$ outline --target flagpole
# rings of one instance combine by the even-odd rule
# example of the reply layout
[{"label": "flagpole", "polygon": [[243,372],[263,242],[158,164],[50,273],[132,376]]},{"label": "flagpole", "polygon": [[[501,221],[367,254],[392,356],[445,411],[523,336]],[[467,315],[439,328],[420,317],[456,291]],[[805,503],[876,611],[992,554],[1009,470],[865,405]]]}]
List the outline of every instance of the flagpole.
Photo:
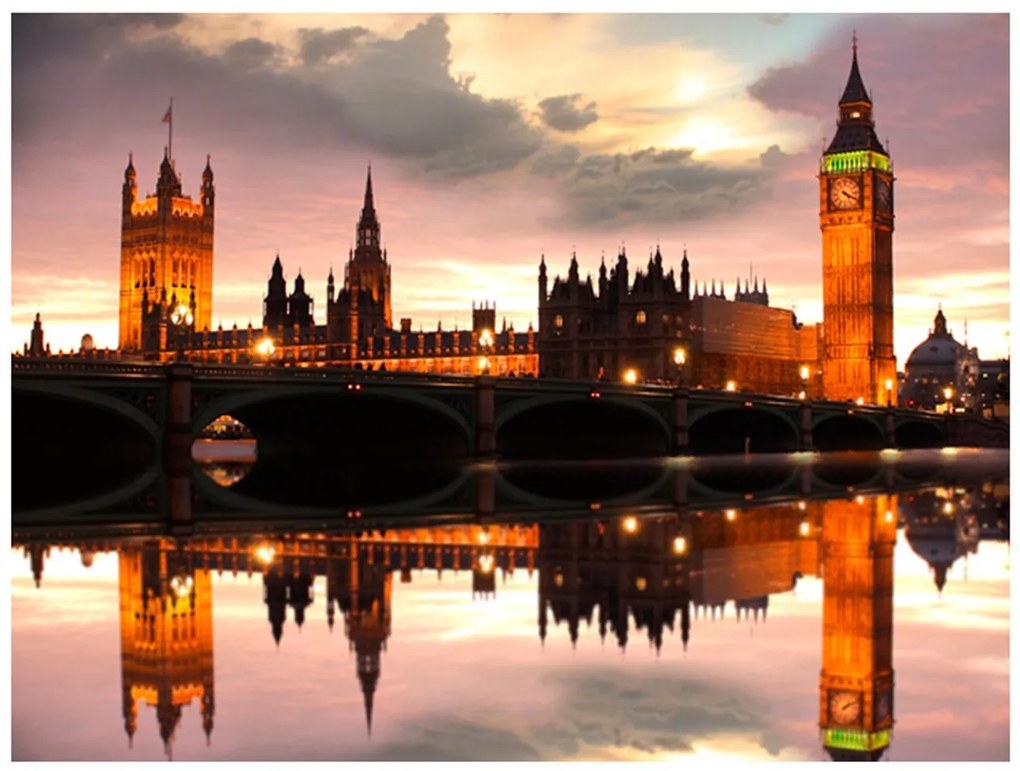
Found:
[{"label": "flagpole", "polygon": [[171,96],[170,100],[169,117],[170,115],[169,125],[169,129],[168,150],[169,158],[172,162],[173,158],[172,147],[172,133],[173,115],[172,111],[173,103],[173,99]]}]

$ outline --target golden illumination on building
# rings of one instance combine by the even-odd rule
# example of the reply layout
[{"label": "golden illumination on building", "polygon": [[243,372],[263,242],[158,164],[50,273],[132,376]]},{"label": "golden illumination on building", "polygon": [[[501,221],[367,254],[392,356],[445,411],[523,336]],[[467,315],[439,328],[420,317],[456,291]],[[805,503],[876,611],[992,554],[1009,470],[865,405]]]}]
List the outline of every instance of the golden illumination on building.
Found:
[{"label": "golden illumination on building", "polygon": [[882,495],[868,499],[864,510],[856,503],[834,500],[825,504],[822,531],[822,574],[824,578],[822,667],[819,688],[819,721],[824,747],[834,759],[877,759],[889,744],[893,718],[892,626],[893,620],[893,555],[896,539],[896,498]]},{"label": "golden illumination on building", "polygon": [[123,711],[126,731],[131,742],[136,731],[140,702],[154,707],[165,751],[169,756],[184,707],[194,702],[199,703],[203,730],[209,740],[212,731],[214,710],[213,667],[212,591],[209,569],[193,567],[186,554],[167,538],[140,545],[126,547],[119,553],[119,577]]},{"label": "golden illumination on building", "polygon": [[837,132],[823,155],[819,170],[819,212],[822,240],[823,311],[824,319],[823,385],[825,398],[840,401],[859,399],[872,404],[883,404],[888,396],[883,384],[897,375],[893,345],[893,176],[890,158],[875,133],[871,101],[859,72],[855,44],[850,74],[839,104],[839,118]]},{"label": "golden illumination on building", "polygon": [[156,309],[159,313],[172,313],[177,302],[183,302],[191,315],[190,297],[194,297],[193,318],[187,323],[200,331],[211,327],[212,303],[214,212],[215,195],[212,170],[208,160],[202,175],[198,202],[183,194],[180,179],[172,159],[165,154],[160,167],[156,193],[139,201],[137,175],[131,158],[125,172],[122,193],[122,207],[118,347],[121,351],[139,352],[153,346],[166,347],[167,340],[145,340],[144,319]]}]

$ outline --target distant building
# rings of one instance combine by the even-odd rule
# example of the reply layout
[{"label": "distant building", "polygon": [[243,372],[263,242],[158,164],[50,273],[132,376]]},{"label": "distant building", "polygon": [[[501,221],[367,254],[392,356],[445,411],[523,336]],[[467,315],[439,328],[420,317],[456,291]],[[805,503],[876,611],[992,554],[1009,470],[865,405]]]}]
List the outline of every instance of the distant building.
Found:
[{"label": "distant building", "polygon": [[946,318],[941,308],[937,312],[927,338],[913,349],[905,364],[904,379],[901,401],[906,406],[931,409],[949,404],[967,409],[977,408],[980,403],[979,389],[980,365],[977,349],[957,342],[948,328]]},{"label": "distant building", "polygon": [[[790,310],[769,307],[767,284],[748,281],[728,300],[722,281],[691,288],[690,262],[685,249],[678,282],[673,270],[665,271],[661,250],[657,247],[645,270],[638,270],[631,281],[627,251],[621,250],[611,270],[602,262],[597,283],[580,279],[576,254],[572,256],[566,278],[555,277],[550,289],[544,255],[539,266],[539,352],[542,374],[551,377],[619,380],[631,369],[640,381],[682,382],[690,387],[723,388],[731,381],[738,390],[791,394],[808,389],[816,390],[819,355],[819,326],[804,327]],[[806,365],[808,378],[801,377]]]},{"label": "distant building", "polygon": [[201,303],[188,284],[181,294],[167,296],[166,287],[145,295],[139,312],[145,358],[164,360],[178,358],[211,363],[273,363],[297,366],[335,366],[429,373],[537,376],[538,360],[534,329],[519,332],[505,322],[496,330],[496,305],[487,303],[472,308],[472,327],[468,330],[413,330],[411,318],[400,318],[399,327],[394,329],[391,305],[391,273],[387,252],[381,245],[380,223],[375,209],[372,177],[369,169],[362,211],[356,229],[356,247],[349,252],[343,287],[337,292],[332,269],[327,279],[326,324],[315,324],[314,303],[300,270],[289,293],[280,254],[273,261],[264,299],[262,325],[255,327],[210,330],[202,320]]}]

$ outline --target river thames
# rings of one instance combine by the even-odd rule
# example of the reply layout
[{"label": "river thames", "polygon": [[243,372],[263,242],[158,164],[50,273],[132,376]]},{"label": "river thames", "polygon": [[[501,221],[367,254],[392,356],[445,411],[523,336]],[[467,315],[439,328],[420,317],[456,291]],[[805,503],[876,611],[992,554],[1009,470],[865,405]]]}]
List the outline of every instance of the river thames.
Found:
[{"label": "river thames", "polygon": [[[804,458],[693,461],[683,467],[685,502],[665,503],[654,491],[662,473],[676,474],[675,463],[538,465],[522,470],[493,464],[500,479],[491,513],[465,514],[457,496],[376,519],[330,499],[301,502],[302,517],[244,513],[199,515],[188,532],[172,531],[146,516],[114,522],[94,512],[57,519],[15,511],[12,557],[12,751],[14,760],[695,760],[817,760],[869,752],[889,760],[1009,760],[1009,500],[1007,451],[963,450],[866,456],[879,482],[822,483],[825,458],[809,460],[817,481],[806,491],[780,484],[758,467],[802,467]],[[227,492],[258,471],[236,462],[195,472]],[[498,492],[508,479],[542,505],[507,505]],[[572,504],[555,505],[555,479],[568,479]],[[335,519],[306,513],[314,507],[335,509]]]}]

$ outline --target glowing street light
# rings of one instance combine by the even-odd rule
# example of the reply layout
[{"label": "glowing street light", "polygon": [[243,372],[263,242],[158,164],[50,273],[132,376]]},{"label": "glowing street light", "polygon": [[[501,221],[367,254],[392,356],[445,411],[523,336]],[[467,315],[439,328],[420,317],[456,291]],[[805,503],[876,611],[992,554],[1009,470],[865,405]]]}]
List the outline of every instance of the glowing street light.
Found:
[{"label": "glowing street light", "polygon": [[685,536],[677,536],[673,542],[673,549],[676,554],[682,554],[686,552],[687,548],[687,542]]},{"label": "glowing street light", "polygon": [[799,372],[800,376],[803,381],[807,381],[810,376],[810,367],[805,364],[800,366]]},{"label": "glowing street light", "polygon": [[891,396],[893,387],[893,383],[892,379],[885,379],[885,387],[887,395],[887,406],[892,406]]},{"label": "glowing street light", "polygon": [[729,509],[725,511],[725,519],[730,522],[734,521],[737,516],[737,511],[733,509]]},{"label": "glowing street light", "polygon": [[275,346],[272,338],[267,336],[258,341],[255,346],[255,352],[261,357],[267,359],[271,358],[275,351]]},{"label": "glowing street light", "polygon": [[638,378],[638,374],[635,369],[631,368],[626,370],[623,375],[623,379],[626,384],[632,385],[636,383]]},{"label": "glowing street light", "polygon": [[801,521],[799,528],[799,533],[802,537],[806,537],[810,535],[811,529],[810,523],[807,521]]},{"label": "glowing street light", "polygon": [[479,343],[481,347],[488,348],[492,346],[494,340],[492,330],[486,328],[481,331],[479,337]]},{"label": "glowing street light", "polygon": [[736,382],[733,380],[728,380],[725,385],[725,390],[733,393],[736,389]]},{"label": "glowing street light", "polygon": [[275,550],[270,544],[261,544],[255,551],[255,556],[263,565],[267,565],[271,563],[275,556]]},{"label": "glowing street light", "polygon": [[673,361],[677,368],[677,386],[683,386],[683,369],[687,359],[687,352],[682,346],[678,346],[674,349],[673,356]]},{"label": "glowing street light", "polygon": [[494,559],[493,555],[488,553],[480,556],[479,559],[479,567],[482,572],[487,574],[493,572],[494,568]]},{"label": "glowing street light", "polygon": [[633,534],[638,530],[638,522],[636,517],[632,516],[628,516],[623,519],[622,526],[625,532]]}]

